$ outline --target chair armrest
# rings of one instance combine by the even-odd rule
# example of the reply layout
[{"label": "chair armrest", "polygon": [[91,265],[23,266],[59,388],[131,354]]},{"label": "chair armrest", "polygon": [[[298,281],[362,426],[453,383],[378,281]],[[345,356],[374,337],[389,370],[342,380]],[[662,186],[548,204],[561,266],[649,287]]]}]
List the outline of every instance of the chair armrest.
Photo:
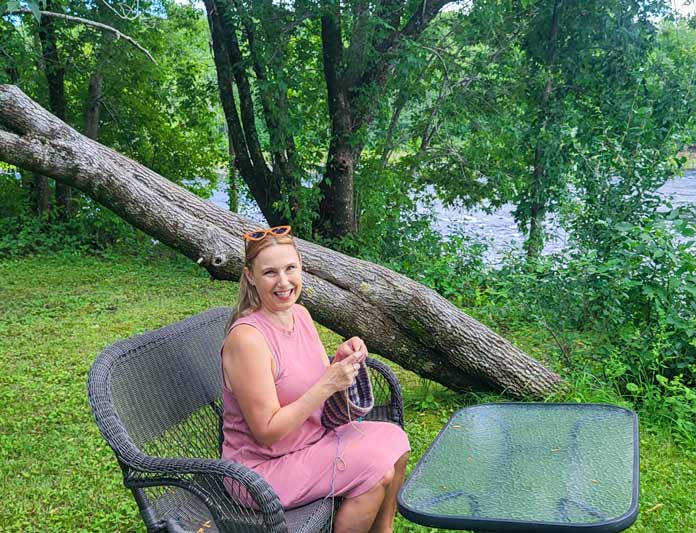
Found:
[{"label": "chair armrest", "polygon": [[[210,459],[159,458],[146,455],[136,450],[131,450],[132,453],[120,457],[124,470],[124,484],[131,489],[142,489],[154,487],[177,487],[185,490],[197,497],[208,509],[220,531],[249,531],[253,530],[286,533],[287,527],[283,510],[278,497],[266,480],[252,470],[238,463],[228,460]],[[176,526],[172,523],[167,525],[169,530],[175,530]]]},{"label": "chair armrest", "polygon": [[375,417],[366,417],[369,419],[378,419],[390,421],[404,427],[403,408],[403,397],[399,380],[396,375],[388,365],[374,358],[368,357],[366,360],[366,364],[369,370],[375,399],[375,406],[378,407],[384,406],[385,409],[375,409]]}]

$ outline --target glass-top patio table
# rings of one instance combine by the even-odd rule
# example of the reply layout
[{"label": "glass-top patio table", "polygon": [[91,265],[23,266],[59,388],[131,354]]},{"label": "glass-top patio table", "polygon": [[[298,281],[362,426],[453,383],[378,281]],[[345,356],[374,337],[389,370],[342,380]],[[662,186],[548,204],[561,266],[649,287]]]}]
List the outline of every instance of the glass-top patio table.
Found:
[{"label": "glass-top patio table", "polygon": [[601,404],[515,403],[498,403],[467,407],[454,414],[411,473],[398,495],[398,510],[410,521],[433,527],[502,532],[613,532],[625,530],[635,521],[638,509],[639,453],[638,422],[636,414],[624,408]]}]

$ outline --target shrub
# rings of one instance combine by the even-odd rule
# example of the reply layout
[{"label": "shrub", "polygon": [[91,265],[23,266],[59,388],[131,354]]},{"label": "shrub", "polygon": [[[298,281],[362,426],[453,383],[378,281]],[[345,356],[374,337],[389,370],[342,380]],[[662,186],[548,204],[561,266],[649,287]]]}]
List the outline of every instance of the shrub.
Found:
[{"label": "shrub", "polygon": [[599,348],[596,358],[607,376],[619,380],[622,384],[644,382],[655,384],[658,374],[670,380],[680,377],[687,385],[696,385],[696,375],[693,370],[696,360],[696,255],[693,241],[694,227],[685,213],[674,211],[645,218],[640,224],[617,224],[614,228],[614,239],[601,259],[595,250],[576,247],[562,256],[544,257],[531,264],[518,260],[509,260],[501,271],[494,273],[492,287],[488,292],[489,304],[504,308],[509,307],[511,298],[518,301],[512,310],[529,309],[528,317],[544,315],[557,330],[597,331],[610,341]]},{"label": "shrub", "polygon": [[101,254],[107,253],[114,248],[139,254],[152,247],[152,239],[136,229],[107,209],[85,196],[78,193],[74,197],[76,212],[68,221],[61,220],[53,210],[37,216],[30,211],[29,191],[21,185],[19,173],[0,163],[0,244],[0,257],[15,257],[48,252],[73,253],[77,252]]}]

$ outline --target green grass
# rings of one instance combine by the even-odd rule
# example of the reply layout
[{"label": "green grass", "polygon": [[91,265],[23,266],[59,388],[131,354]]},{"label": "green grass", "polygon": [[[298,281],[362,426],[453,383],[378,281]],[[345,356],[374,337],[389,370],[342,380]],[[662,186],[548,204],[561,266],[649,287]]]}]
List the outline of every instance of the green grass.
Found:
[{"label": "green grass", "polygon": [[[0,508],[0,531],[144,531],[134,501],[122,484],[121,474],[110,449],[106,446],[93,423],[86,395],[86,374],[97,353],[113,341],[168,324],[211,307],[233,303],[236,284],[211,280],[207,273],[182,259],[100,259],[82,256],[41,256],[0,262],[0,464],[3,502]],[[641,434],[641,509],[638,521],[631,531],[648,533],[693,531],[696,527],[696,507],[692,496],[696,491],[696,452],[673,443],[668,429],[642,419]],[[392,364],[403,383],[406,403],[406,427],[413,448],[410,470],[452,412],[461,406],[498,399],[497,395],[458,395]],[[508,338],[541,359],[558,351],[545,331],[498,324]],[[569,399],[626,403],[608,386],[587,375],[572,376]],[[435,530],[416,526],[398,516],[396,531],[422,532]],[[320,332],[329,352],[341,341],[339,336],[321,327]],[[585,341],[579,338],[571,340],[581,348]]]}]

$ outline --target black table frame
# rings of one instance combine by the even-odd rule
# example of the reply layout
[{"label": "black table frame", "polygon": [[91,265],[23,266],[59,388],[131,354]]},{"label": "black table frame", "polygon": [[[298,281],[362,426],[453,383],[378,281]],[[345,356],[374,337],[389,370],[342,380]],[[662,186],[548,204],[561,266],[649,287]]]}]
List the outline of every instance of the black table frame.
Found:
[{"label": "black table frame", "polygon": [[631,503],[626,513],[621,516],[602,522],[588,524],[553,522],[537,522],[507,519],[489,519],[461,516],[443,516],[411,508],[403,500],[403,493],[408,485],[408,479],[398,493],[397,504],[399,512],[408,520],[425,526],[449,529],[484,531],[500,533],[551,533],[572,532],[613,533],[623,531],[632,525],[637,517],[639,505],[639,443],[638,418],[635,412],[616,405],[606,404],[571,403],[513,402],[501,402],[490,404],[483,404],[466,407],[455,412],[431,444],[414,469],[415,472],[428,457],[444,434],[454,422],[458,414],[465,410],[486,405],[523,406],[606,406],[628,412],[632,416],[633,426],[633,466]]}]

